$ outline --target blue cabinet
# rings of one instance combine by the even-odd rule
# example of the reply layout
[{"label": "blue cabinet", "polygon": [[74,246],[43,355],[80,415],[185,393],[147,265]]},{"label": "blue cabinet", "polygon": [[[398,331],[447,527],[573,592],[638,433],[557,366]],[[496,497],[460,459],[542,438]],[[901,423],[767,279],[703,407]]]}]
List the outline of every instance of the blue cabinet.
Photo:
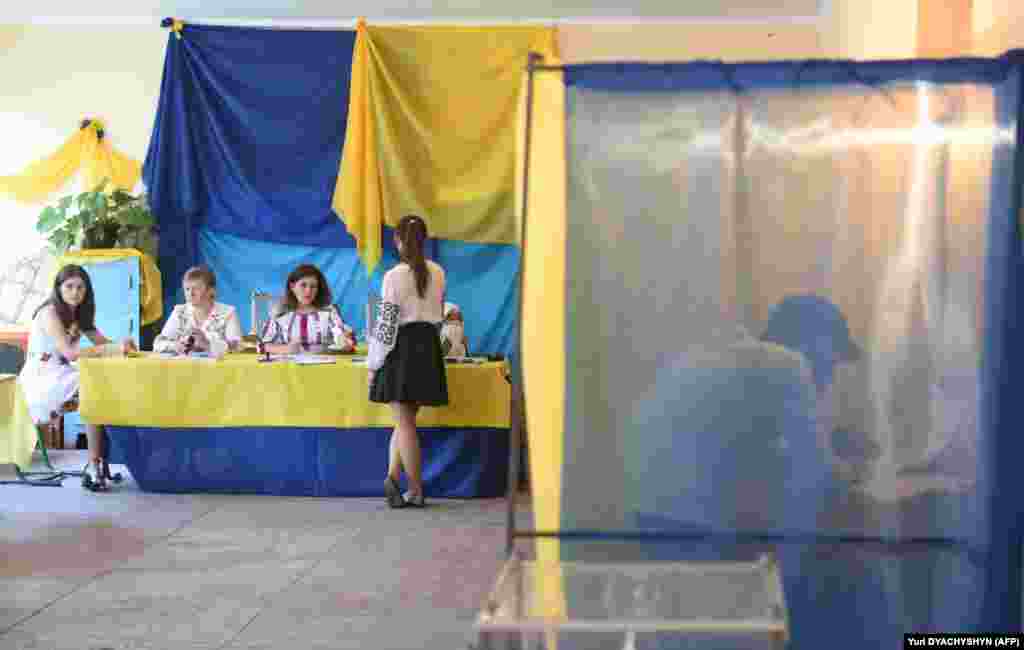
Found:
[{"label": "blue cabinet", "polygon": [[[115,342],[130,337],[138,343],[140,338],[140,287],[141,273],[138,257],[126,257],[110,261],[105,260],[82,264],[89,276],[93,287],[96,305],[95,327],[104,335]],[[78,413],[69,413],[64,416],[64,435],[65,447],[74,447],[78,435],[85,432],[84,425]],[[83,337],[81,347],[90,347],[92,343]]]}]

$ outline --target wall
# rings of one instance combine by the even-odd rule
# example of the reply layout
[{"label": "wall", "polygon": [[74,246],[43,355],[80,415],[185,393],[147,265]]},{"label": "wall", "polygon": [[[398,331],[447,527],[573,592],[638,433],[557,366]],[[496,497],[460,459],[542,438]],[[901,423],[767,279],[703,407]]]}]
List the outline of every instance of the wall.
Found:
[{"label": "wall", "polygon": [[[157,26],[141,27],[4,26],[0,30],[0,126],[4,146],[0,147],[0,174],[16,173],[32,162],[53,153],[74,131],[83,117],[94,116],[104,120],[112,146],[140,161],[144,160],[159,90],[167,32]],[[42,241],[34,229],[35,218],[42,206],[28,206],[0,198],[0,213],[3,219],[3,236],[0,240],[0,325],[27,319],[49,280],[52,258],[38,254]],[[75,191],[81,188],[74,181],[64,190]],[[17,291],[10,288],[13,281],[20,287]],[[34,295],[26,301],[25,291]]]},{"label": "wall", "polygon": [[1024,48],[1024,4],[1018,0],[972,0],[973,53],[980,56],[994,56],[1014,48]]}]

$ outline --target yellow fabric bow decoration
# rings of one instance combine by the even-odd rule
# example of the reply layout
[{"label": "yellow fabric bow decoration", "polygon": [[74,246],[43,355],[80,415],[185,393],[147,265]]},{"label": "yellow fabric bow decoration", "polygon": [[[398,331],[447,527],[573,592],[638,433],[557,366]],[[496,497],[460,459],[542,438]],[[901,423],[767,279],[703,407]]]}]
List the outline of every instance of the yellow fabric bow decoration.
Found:
[{"label": "yellow fabric bow decoration", "polygon": [[110,179],[109,192],[119,188],[130,192],[141,178],[141,167],[140,163],[113,149],[105,137],[103,123],[95,119],[83,120],[82,126],[58,150],[48,157],[31,164],[19,174],[8,176],[0,176],[0,195],[5,195],[24,203],[39,203],[66,184],[71,177],[81,169],[84,174],[85,187],[94,188],[104,179]]}]

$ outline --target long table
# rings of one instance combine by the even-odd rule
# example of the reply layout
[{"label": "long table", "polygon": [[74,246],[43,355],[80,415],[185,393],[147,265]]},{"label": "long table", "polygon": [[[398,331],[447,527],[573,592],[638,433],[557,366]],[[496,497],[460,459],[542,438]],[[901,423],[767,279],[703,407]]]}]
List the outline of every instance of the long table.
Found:
[{"label": "long table", "polygon": [[[145,353],[131,358],[84,359],[80,362],[81,380],[80,414],[85,421],[106,425],[111,462],[126,464],[142,490],[161,492],[217,492],[320,496],[374,496],[381,495],[393,418],[389,407],[367,401],[367,367],[347,356],[332,357],[334,364],[299,365],[292,361],[259,362],[254,354],[232,354],[220,360],[163,357]],[[423,449],[423,475],[426,495],[436,497],[493,497],[505,493],[509,446],[510,392],[503,363],[448,364],[449,406],[421,409],[418,419]]]}]

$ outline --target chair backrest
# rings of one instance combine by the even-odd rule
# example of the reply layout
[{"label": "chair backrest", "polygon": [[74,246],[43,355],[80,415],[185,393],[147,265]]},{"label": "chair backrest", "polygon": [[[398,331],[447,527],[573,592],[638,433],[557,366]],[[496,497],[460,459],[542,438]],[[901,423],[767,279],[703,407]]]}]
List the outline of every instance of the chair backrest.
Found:
[{"label": "chair backrest", "polygon": [[17,375],[23,367],[25,362],[25,354],[19,346],[7,343],[0,343],[0,374],[12,374]]}]

